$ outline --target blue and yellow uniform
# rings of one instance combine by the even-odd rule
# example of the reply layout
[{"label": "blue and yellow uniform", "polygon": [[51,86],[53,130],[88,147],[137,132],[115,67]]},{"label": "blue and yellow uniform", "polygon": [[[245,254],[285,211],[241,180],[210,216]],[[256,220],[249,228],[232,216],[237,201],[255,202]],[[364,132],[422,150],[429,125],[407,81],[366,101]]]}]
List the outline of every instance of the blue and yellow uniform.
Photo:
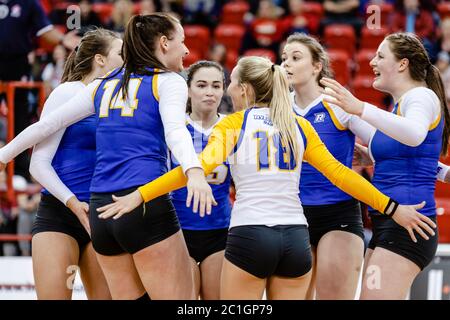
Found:
[{"label": "blue and yellow uniform", "polygon": [[[300,181],[300,197],[309,226],[310,241],[313,246],[317,246],[321,238],[330,231],[343,231],[352,233],[364,239],[364,233],[361,210],[359,202],[333,184],[320,172],[309,163],[304,161]],[[331,154],[346,167],[351,169],[355,142],[355,135],[348,127],[350,116],[341,110],[323,100],[323,96],[320,96],[303,110],[294,105],[295,112],[309,121]]]},{"label": "blue and yellow uniform", "polygon": [[[425,200],[426,204],[419,212],[427,216],[436,223],[436,208],[434,196],[436,177],[436,170],[441,149],[444,119],[440,114],[430,126],[428,133],[423,142],[415,147],[405,145],[377,130],[374,135],[369,145],[369,150],[375,162],[373,184],[385,193],[403,204],[418,204]],[[392,220],[380,215],[376,209],[368,208],[371,215],[373,235],[369,245],[370,250],[380,247],[393,252],[415,263],[420,269],[424,269],[434,258],[438,244],[437,228],[435,235],[426,240],[417,235],[417,244],[412,241],[407,231]],[[414,103],[414,99],[420,99],[420,95],[426,95],[429,89],[419,88],[409,92],[394,106],[393,113],[403,117],[401,110],[402,101],[409,99]]]},{"label": "blue and yellow uniform", "polygon": [[[90,196],[90,187],[96,160],[96,116],[90,116],[66,128],[54,156],[51,164],[58,177],[61,181],[76,197],[80,201],[89,202]],[[45,189],[42,189],[42,196],[32,231],[33,236],[42,232],[57,232],[67,234],[76,240],[79,246],[80,250],[92,240],[89,235],[78,219],[68,207]],[[68,98],[85,86],[80,82],[67,82],[56,89],[54,94],[64,97],[66,94]]]},{"label": "blue and yellow uniform", "polygon": [[97,160],[91,186],[91,192],[112,192],[135,187],[158,177],[167,171],[167,148],[164,136],[164,129],[159,110],[158,94],[156,90],[158,73],[151,75],[131,76],[128,89],[129,102],[123,101],[120,90],[123,71],[119,72],[114,71],[100,83],[94,94],[94,102],[97,119],[97,130],[96,134],[97,148]]},{"label": "blue and yellow uniform", "polygon": [[[228,228],[230,222],[231,206],[229,198],[229,191],[231,179],[229,166],[226,161],[216,168],[207,176],[207,180],[211,187],[215,199],[218,205],[212,207],[211,215],[207,215],[201,218],[198,214],[193,213],[192,208],[186,207],[187,188],[183,188],[176,190],[171,193],[172,197],[172,201],[176,209],[177,213],[182,229],[193,230],[206,230]],[[211,130],[205,130],[201,128],[188,119],[187,128],[191,134],[196,152],[200,154],[207,144]],[[171,153],[171,169],[175,168],[179,166],[178,162]]]},{"label": "blue and yellow uniform", "polygon": [[[301,160],[305,160],[319,170],[336,185],[357,198],[378,208],[383,212],[390,206],[391,200],[376,189],[368,182],[350,169],[340,163],[330,154],[309,122],[301,117],[297,117],[297,138],[299,149],[297,159],[287,157],[285,148],[277,137],[277,131],[270,119],[270,110],[266,108],[254,108],[229,115],[216,125],[207,145],[200,156],[206,175],[210,173],[228,157],[236,188],[237,196],[234,204],[225,254],[226,259],[240,268],[260,278],[265,278],[274,274],[287,277],[298,277],[311,269],[311,260],[309,239],[306,227],[306,222],[298,196],[298,188],[301,169]],[[176,168],[159,178],[139,188],[142,198],[147,201],[167,192],[185,186],[187,181],[181,168]]]},{"label": "blue and yellow uniform", "polygon": [[128,101],[123,101],[121,87],[124,70],[113,71],[102,80],[93,94],[97,125],[96,138],[97,148],[96,163],[91,185],[90,218],[93,246],[98,253],[105,255],[116,255],[125,252],[133,254],[172,235],[180,230],[175,210],[168,194],[162,195],[157,199],[135,209],[132,213],[115,221],[111,219],[105,220],[98,218],[97,208],[112,202],[112,194],[122,196],[131,192],[142,183],[153,180],[167,171],[167,147],[165,141],[164,128],[159,109],[158,84],[158,77],[163,75],[157,70],[148,69],[149,74],[143,75],[131,74],[128,87]]},{"label": "blue and yellow uniform", "polygon": [[[416,204],[426,201],[426,206],[418,211],[427,216],[432,216],[436,215],[436,208],[434,196],[436,177],[436,168],[438,164],[442,143],[442,135],[444,124],[444,118],[439,116],[434,123],[430,126],[429,131],[424,141],[418,147],[412,147],[405,145],[377,130],[369,145],[372,156],[375,161],[373,184],[385,193],[399,202],[406,205],[411,204]],[[400,103],[396,103],[392,112],[401,116]],[[370,208],[369,211],[375,213],[374,209]]]},{"label": "blue and yellow uniform", "polygon": [[[187,188],[183,188],[176,190],[171,193],[173,203],[175,207],[186,242],[190,256],[199,262],[216,252],[224,250],[225,248],[229,224],[230,226],[231,205],[229,197],[229,191],[231,179],[229,164],[225,162],[216,168],[207,176],[207,180],[211,187],[217,206],[213,206],[211,214],[200,217],[198,213],[194,213],[191,206],[186,208]],[[192,137],[195,150],[199,155],[207,144],[212,129],[205,130],[191,120],[187,114],[187,128]],[[171,153],[171,168],[175,168],[180,165]],[[219,116],[217,122],[223,117]]]},{"label": "blue and yellow uniform", "polygon": [[[60,179],[74,194],[80,201],[88,202],[90,197],[89,191],[96,161],[96,116],[90,116],[66,128],[63,136],[54,157],[52,161],[52,166]],[[47,195],[51,194],[47,190],[43,189],[42,193]]]},{"label": "blue and yellow uniform", "polygon": [[[350,168],[352,165],[353,153],[355,142],[355,135],[347,128],[342,125],[337,118],[333,110],[328,103],[323,100],[307,111],[308,112],[302,116],[310,122],[329,151],[339,162]],[[311,206],[333,204],[343,201],[349,200],[353,198],[334,185],[320,172],[308,163],[304,161],[300,182],[300,197],[303,205]]]}]

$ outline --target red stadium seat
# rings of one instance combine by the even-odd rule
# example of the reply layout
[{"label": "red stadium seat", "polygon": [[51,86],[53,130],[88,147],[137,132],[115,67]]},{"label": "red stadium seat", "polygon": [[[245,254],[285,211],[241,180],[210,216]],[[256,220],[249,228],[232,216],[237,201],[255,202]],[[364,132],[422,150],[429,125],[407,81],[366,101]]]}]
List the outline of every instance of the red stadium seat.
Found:
[{"label": "red stadium seat", "polygon": [[334,25],[329,25],[325,28],[324,35],[324,41],[328,48],[333,49],[338,49],[345,50],[351,58],[353,56],[355,49],[356,39],[355,32],[352,26],[343,24],[332,24]]},{"label": "red stadium seat", "polygon": [[243,37],[246,29],[242,26],[226,24],[221,24],[217,26],[214,32],[215,41],[224,45],[228,50],[232,50],[239,51]]},{"label": "red stadium seat", "polygon": [[222,13],[221,23],[226,24],[231,24],[242,25],[243,23],[243,18],[246,12],[248,12],[250,8],[249,4],[245,1],[235,1],[227,3],[223,6]]},{"label": "red stadium seat", "polygon": [[330,59],[331,67],[334,73],[336,80],[340,83],[345,86],[349,84],[350,78],[350,58],[347,52],[343,50],[331,49],[327,51]]},{"label": "red stadium seat", "polygon": [[386,109],[387,107],[384,103],[385,94],[373,88],[372,85],[375,76],[358,76],[354,78],[352,85],[353,90],[352,90],[356,97],[362,100],[362,101],[366,101],[374,105],[383,109]]},{"label": "red stadium seat", "polygon": [[111,16],[113,9],[113,4],[111,3],[96,3],[92,4],[92,11],[96,13],[98,13],[97,14],[102,22],[102,23],[106,24],[109,20]]},{"label": "red stadium seat", "polygon": [[227,50],[226,59],[226,66],[225,66],[231,73],[231,71],[236,65],[239,57],[237,52],[233,50]]},{"label": "red stadium seat", "polygon": [[439,236],[439,243],[450,243],[450,197],[446,198],[436,198],[437,217],[437,221]]},{"label": "red stadium seat", "polygon": [[359,51],[358,51],[356,55],[356,61],[357,69],[356,71],[357,75],[364,76],[373,76],[374,74],[371,66],[370,65],[370,61],[375,57],[376,51],[371,49],[363,49]]},{"label": "red stadium seat", "polygon": [[245,51],[244,56],[259,56],[269,58],[274,64],[276,60],[276,55],[272,50],[266,49],[252,49]]},{"label": "red stadium seat", "polygon": [[324,10],[323,9],[322,4],[317,2],[304,2],[302,5],[302,12],[306,17],[307,19],[309,16],[313,16],[316,17],[320,19],[323,15]]},{"label": "red stadium seat", "polygon": [[189,50],[194,50],[201,54],[201,58],[205,58],[209,48],[210,42],[210,33],[209,29],[205,26],[199,25],[184,25],[185,39],[185,43]]},{"label": "red stadium seat", "polygon": [[442,21],[445,18],[450,16],[450,3],[449,1],[445,1],[440,3],[437,5],[437,10]]},{"label": "red stadium seat", "polygon": [[[318,34],[319,23],[323,15],[324,10],[323,9],[322,4],[317,2],[304,2],[302,5],[302,15],[309,21],[308,25],[311,29],[309,31],[314,34]],[[314,21],[318,23],[311,24],[311,21]]]},{"label": "red stadium seat", "polygon": [[361,44],[360,48],[363,49],[375,49],[375,51],[388,33],[388,29],[384,27],[377,28],[371,29],[364,27],[361,32]]},{"label": "red stadium seat", "polygon": [[195,50],[190,50],[190,52],[183,60],[183,64],[184,68],[187,68],[194,63],[200,60],[201,60],[201,54]]}]

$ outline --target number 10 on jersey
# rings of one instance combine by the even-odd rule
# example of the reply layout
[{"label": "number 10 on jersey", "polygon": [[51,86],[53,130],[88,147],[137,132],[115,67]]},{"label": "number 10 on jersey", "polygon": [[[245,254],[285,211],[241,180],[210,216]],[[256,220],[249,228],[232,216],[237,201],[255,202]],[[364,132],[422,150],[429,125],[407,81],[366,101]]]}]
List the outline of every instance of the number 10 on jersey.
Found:
[{"label": "number 10 on jersey", "polygon": [[[257,146],[257,171],[268,170],[272,170],[273,168],[277,168],[282,171],[292,171],[296,169],[297,165],[291,148],[290,154],[287,153],[287,147],[283,145],[281,140],[279,134],[275,134],[270,137],[268,131],[257,131],[253,133],[253,137],[256,141]],[[271,154],[271,150],[276,150],[273,154]]]}]

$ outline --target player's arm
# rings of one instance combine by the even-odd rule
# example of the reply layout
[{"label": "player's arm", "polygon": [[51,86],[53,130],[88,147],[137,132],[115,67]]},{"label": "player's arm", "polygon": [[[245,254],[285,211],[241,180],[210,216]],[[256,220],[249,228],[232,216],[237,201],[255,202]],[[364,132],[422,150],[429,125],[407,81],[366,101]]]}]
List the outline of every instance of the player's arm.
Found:
[{"label": "player's arm", "polygon": [[[129,212],[138,206],[143,202],[147,202],[160,196],[172,191],[187,186],[188,180],[196,177],[189,177],[189,171],[185,174],[180,166],[162,176],[139,188],[135,191],[124,197],[112,197],[115,202],[97,209],[100,212],[104,212],[98,217],[105,218],[114,217],[115,220],[124,214]],[[238,140],[243,121],[243,112],[238,112],[223,118],[214,128],[207,145],[199,156],[200,161],[205,175],[210,174],[214,169],[225,161],[229,154],[231,154]]]},{"label": "player's arm", "polygon": [[432,220],[416,211],[424,206],[424,202],[418,205],[408,206],[399,205],[396,201],[386,196],[358,174],[345,166],[335,159],[327,149],[310,123],[301,117],[297,119],[306,137],[306,147],[304,157],[305,160],[323,174],[335,185],[355,198],[369,205],[379,211],[393,218],[399,224],[407,229],[413,241],[417,241],[413,231],[418,232],[423,238],[428,240],[428,237],[422,229],[426,230],[429,234],[434,235],[434,231],[429,227],[436,228],[436,226]]},{"label": "player's arm", "polygon": [[[35,179],[42,186],[71,210],[77,217],[88,232],[90,233],[88,214],[89,207],[87,203],[79,201],[69,188],[63,183],[57,174],[52,164],[53,159],[66,129],[61,129],[34,147],[30,162],[30,173]],[[41,118],[43,119],[56,110],[74,94],[68,91],[72,89],[60,84],[51,94],[45,103]]]},{"label": "player's arm", "polygon": [[10,142],[0,149],[0,170],[4,169],[7,163],[17,156],[18,154],[42,141],[59,130],[67,127],[74,123],[95,113],[92,94],[98,84],[97,80],[90,84],[66,103],[62,105],[56,110],[44,118],[25,129]]}]

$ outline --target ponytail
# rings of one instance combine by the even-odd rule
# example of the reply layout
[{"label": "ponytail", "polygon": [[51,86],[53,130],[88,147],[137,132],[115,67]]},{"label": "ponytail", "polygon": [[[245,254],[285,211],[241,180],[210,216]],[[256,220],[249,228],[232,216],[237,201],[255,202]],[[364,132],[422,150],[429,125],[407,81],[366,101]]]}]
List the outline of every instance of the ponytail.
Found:
[{"label": "ponytail", "polygon": [[74,74],[76,63],[75,64],[76,54],[76,50],[73,50],[68,57],[65,63],[64,68],[63,74],[61,79],[61,83],[67,82],[70,76]]},{"label": "ponytail", "polygon": [[272,64],[272,62],[267,58],[252,56],[239,59],[238,66],[240,83],[250,85],[254,93],[254,99],[253,103],[269,105],[270,111],[270,118],[275,127],[279,130],[280,138],[282,145],[286,147],[286,152],[291,159],[293,152],[293,157],[297,162],[299,151],[298,139],[296,127],[296,119],[292,108],[292,104],[289,91],[289,84],[285,72],[280,66]]},{"label": "ponytail", "polygon": [[441,107],[441,112],[444,119],[444,128],[443,132],[442,141],[441,155],[446,157],[448,150],[449,141],[450,133],[450,114],[447,103],[443,82],[441,76],[437,67],[430,63],[427,69],[426,79],[425,80],[428,88],[435,92],[439,98]]},{"label": "ponytail", "polygon": [[279,129],[282,145],[287,146],[286,151],[289,157],[293,156],[289,153],[293,152],[294,159],[297,161],[299,152],[298,140],[297,139],[296,121],[292,108],[291,99],[289,93],[289,85],[284,72],[280,66],[276,65],[272,65],[271,69],[273,70],[273,92],[272,99],[270,103],[270,117],[275,126]]}]

